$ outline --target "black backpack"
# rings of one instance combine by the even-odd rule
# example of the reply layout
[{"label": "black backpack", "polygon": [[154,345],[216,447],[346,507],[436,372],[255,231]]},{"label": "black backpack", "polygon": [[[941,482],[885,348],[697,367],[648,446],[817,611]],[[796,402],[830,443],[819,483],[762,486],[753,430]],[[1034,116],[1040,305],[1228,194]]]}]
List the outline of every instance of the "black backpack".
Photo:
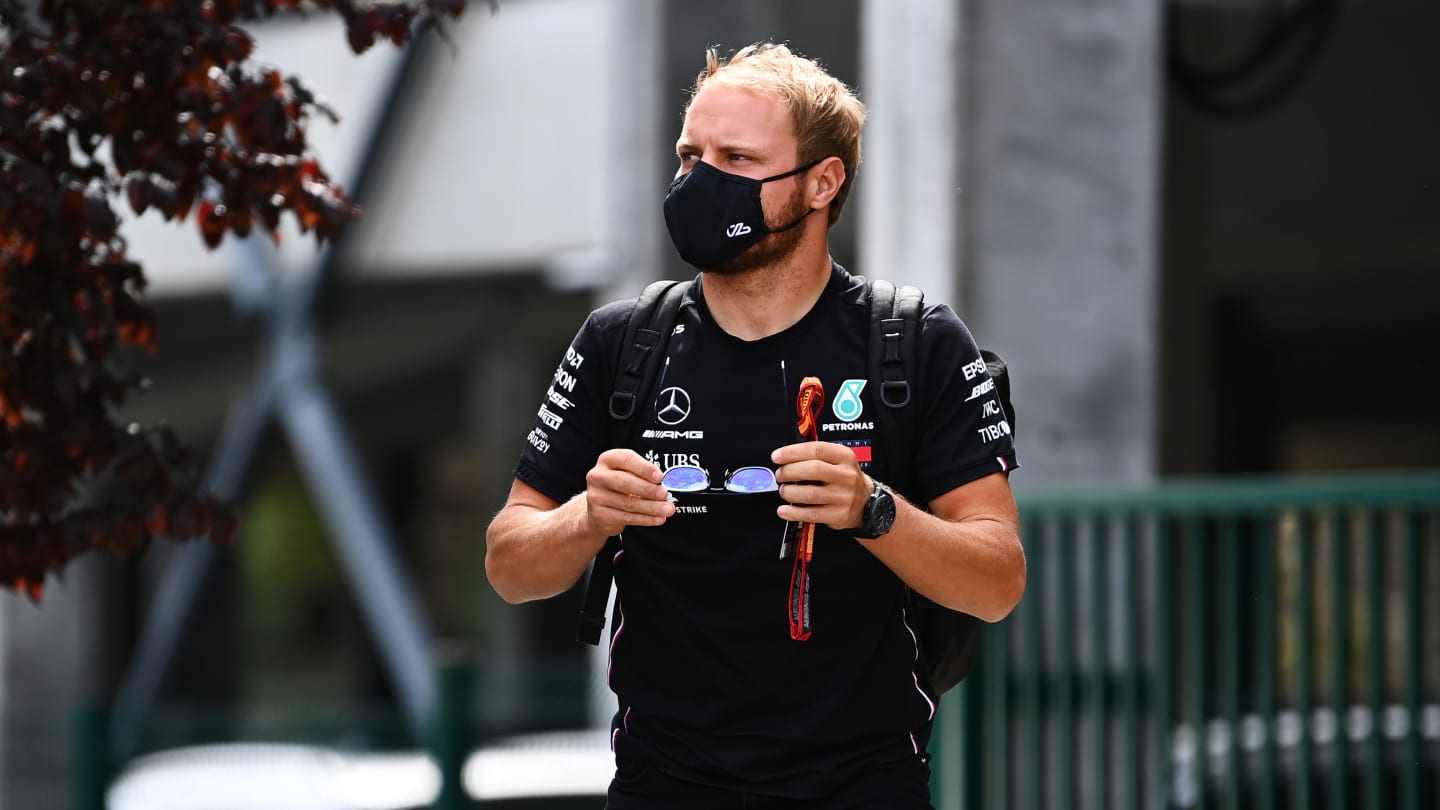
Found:
[{"label": "black backpack", "polygon": [[[869,378],[876,386],[882,406],[877,416],[880,452],[887,453],[885,483],[904,495],[913,490],[909,460],[914,457],[915,413],[911,403],[909,373],[916,363],[916,343],[923,304],[923,291],[911,286],[896,287],[885,280],[869,282],[870,332],[868,343]],[[642,293],[628,322],[614,388],[609,404],[613,446],[627,446],[632,435],[637,402],[654,381],[684,296],[694,282],[653,281]],[[975,617],[940,606],[910,590],[907,616],[918,637],[931,684],[937,694],[950,690],[970,672],[979,653],[983,622]],[[605,624],[605,612],[613,576],[613,561],[620,548],[620,537],[614,536],[596,556],[588,571],[577,640],[597,646]],[[995,353],[981,350],[1004,412],[1014,431],[1015,419],[1010,397],[1007,366]]]}]

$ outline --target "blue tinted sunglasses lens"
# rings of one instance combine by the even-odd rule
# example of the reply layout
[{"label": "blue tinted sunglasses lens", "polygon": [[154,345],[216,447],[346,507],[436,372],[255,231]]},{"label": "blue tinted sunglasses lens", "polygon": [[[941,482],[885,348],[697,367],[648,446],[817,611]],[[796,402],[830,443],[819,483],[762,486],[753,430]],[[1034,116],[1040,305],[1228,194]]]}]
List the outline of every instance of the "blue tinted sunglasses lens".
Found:
[{"label": "blue tinted sunglasses lens", "polygon": [[746,493],[753,493],[773,491],[778,488],[774,473],[771,469],[763,467],[745,467],[734,472],[726,482],[726,489],[733,492]]},{"label": "blue tinted sunglasses lens", "polygon": [[662,479],[662,485],[669,491],[687,492],[698,491],[706,489],[709,483],[706,471],[698,467],[692,466],[675,466],[666,471]]}]

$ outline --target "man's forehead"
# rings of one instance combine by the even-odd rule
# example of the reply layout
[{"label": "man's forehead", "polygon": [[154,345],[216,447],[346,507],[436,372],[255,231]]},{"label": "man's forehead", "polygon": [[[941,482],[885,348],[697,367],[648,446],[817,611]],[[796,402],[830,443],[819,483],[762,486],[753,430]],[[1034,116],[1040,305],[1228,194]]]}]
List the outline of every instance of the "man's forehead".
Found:
[{"label": "man's forehead", "polygon": [[725,84],[707,83],[695,95],[686,111],[679,144],[696,145],[697,140],[718,141],[728,145],[772,148],[794,138],[792,121],[783,103],[776,95],[747,87]]}]

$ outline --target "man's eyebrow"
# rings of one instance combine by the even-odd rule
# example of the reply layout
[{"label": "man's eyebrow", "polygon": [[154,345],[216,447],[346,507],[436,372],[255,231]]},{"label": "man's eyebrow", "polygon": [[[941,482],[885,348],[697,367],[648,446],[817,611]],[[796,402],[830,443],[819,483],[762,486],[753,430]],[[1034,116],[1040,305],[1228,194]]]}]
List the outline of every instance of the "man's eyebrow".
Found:
[{"label": "man's eyebrow", "polygon": [[[741,142],[729,142],[717,145],[719,151],[726,154],[738,153],[743,154],[760,154],[764,151],[753,144]],[[699,148],[693,143],[681,137],[677,142],[675,147],[677,154],[686,150],[694,151]]]}]

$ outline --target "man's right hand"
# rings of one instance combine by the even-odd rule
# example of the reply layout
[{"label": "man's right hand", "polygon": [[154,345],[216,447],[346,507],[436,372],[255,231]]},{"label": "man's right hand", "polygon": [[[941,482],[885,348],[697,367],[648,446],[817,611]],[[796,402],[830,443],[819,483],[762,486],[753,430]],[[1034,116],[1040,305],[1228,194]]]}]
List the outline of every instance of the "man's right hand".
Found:
[{"label": "man's right hand", "polygon": [[493,518],[486,532],[486,573],[494,589],[507,602],[516,603],[551,597],[573,586],[608,537],[618,534],[627,526],[659,526],[676,511],[660,481],[664,477],[660,469],[631,450],[617,450],[604,451],[586,477],[586,489],[561,504],[519,479],[514,480],[505,506]]},{"label": "man's right hand", "polygon": [[588,519],[595,529],[607,536],[619,534],[626,526],[660,526],[675,512],[675,506],[661,482],[664,474],[660,468],[629,449],[611,449],[602,453],[586,476],[585,498]]}]

